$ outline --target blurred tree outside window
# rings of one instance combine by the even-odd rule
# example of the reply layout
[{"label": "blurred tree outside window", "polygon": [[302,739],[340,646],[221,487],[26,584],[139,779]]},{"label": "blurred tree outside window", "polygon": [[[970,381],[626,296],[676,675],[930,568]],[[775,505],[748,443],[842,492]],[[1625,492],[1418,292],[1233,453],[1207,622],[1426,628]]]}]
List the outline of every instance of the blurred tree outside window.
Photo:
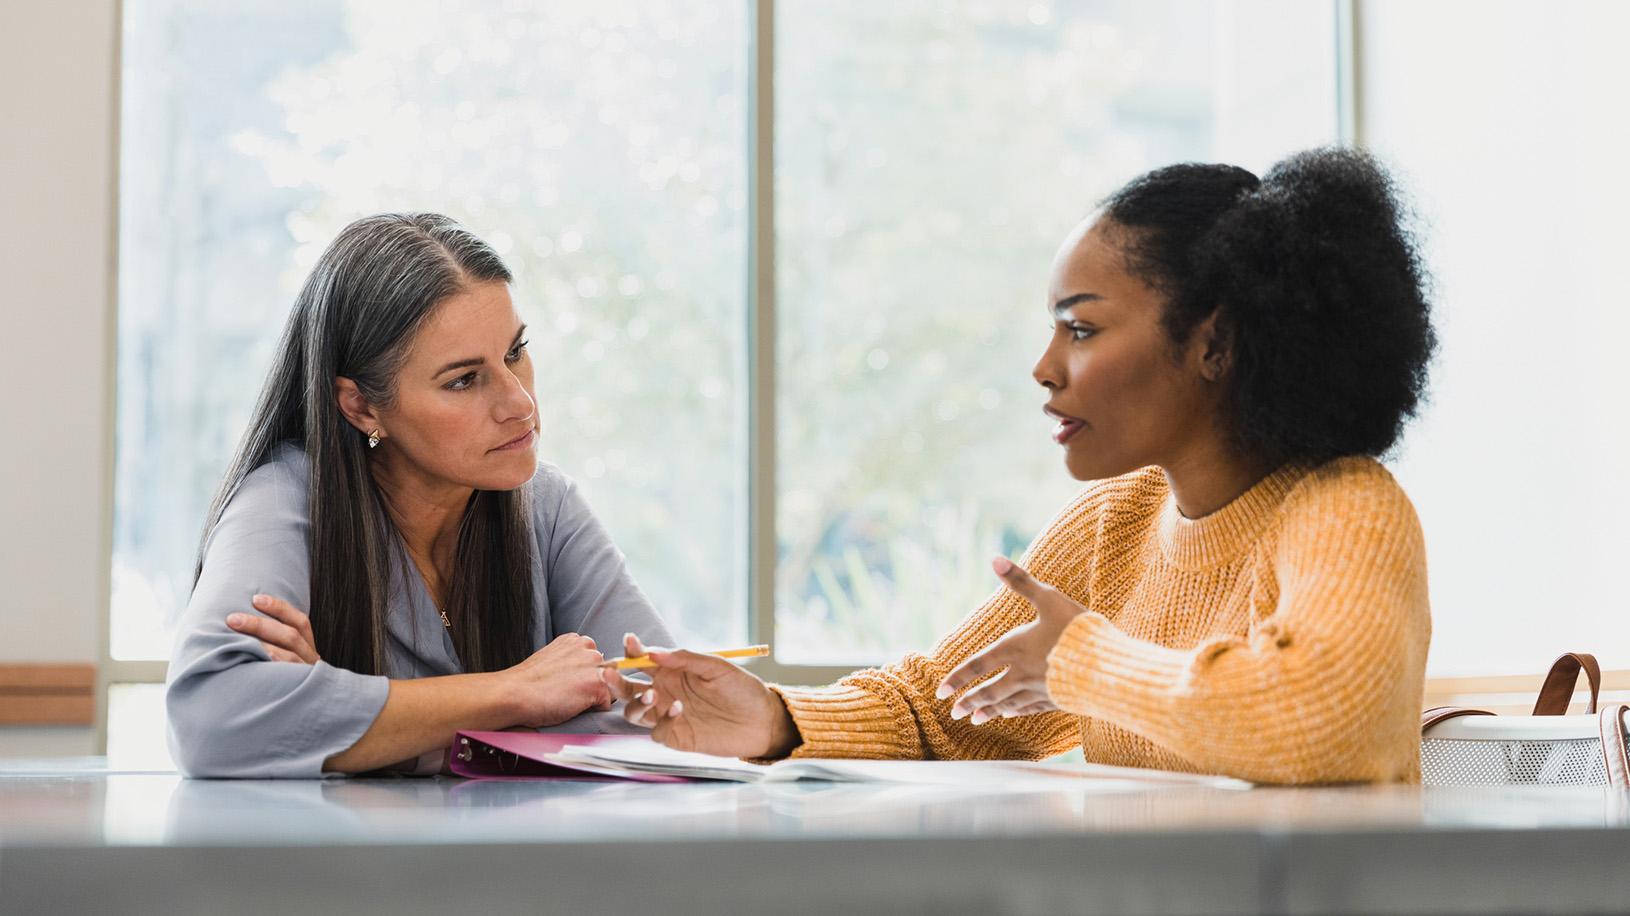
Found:
[{"label": "blurred tree outside window", "polygon": [[329,239],[354,218],[385,210],[431,210],[455,216],[494,246],[516,274],[515,298],[528,325],[541,420],[539,454],[580,481],[661,612],[691,642],[740,643],[747,633],[739,576],[742,328],[744,321],[745,7],[728,0],[438,3],[391,0],[239,0],[133,0],[125,4],[117,492],[112,648],[114,658],[164,658],[188,594],[202,515],[249,412],[297,287]]},{"label": "blurred tree outside window", "polygon": [[[387,0],[125,0],[124,14],[117,466],[111,656],[162,660],[189,591],[203,512],[250,410],[297,287],[328,240],[353,218],[390,209],[449,213],[489,241],[510,263],[537,370],[542,456],[579,480],[656,605],[686,644],[725,645],[746,641],[746,325],[746,284],[750,8],[746,0],[475,0],[458,3]],[[788,0],[775,4],[776,537],[777,662],[862,664],[925,648],[993,589],[988,557],[1018,552],[1080,485],[1067,477],[1028,372],[1046,336],[1045,275],[1058,241],[1105,194],[1144,169],[1179,160],[1232,161],[1259,170],[1284,153],[1337,138],[1335,4],[1299,2],[1051,2]]]},{"label": "blurred tree outside window", "polygon": [[791,0],[777,4],[776,89],[778,540],[776,647],[783,663],[868,664],[927,649],[996,587],[988,562],[995,553],[1017,555],[1081,485],[1067,476],[1030,370],[1051,332],[1045,292],[1049,263],[1063,237],[1099,200],[1139,172],[1177,161],[1231,161],[1259,170],[1287,152],[1337,139],[1336,7],[1321,3],[996,2]]}]

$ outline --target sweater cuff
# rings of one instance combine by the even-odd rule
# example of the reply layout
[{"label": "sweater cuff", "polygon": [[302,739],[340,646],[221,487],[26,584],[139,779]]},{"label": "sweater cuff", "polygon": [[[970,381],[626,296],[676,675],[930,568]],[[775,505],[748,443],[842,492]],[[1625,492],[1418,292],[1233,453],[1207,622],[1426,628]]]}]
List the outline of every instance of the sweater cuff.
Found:
[{"label": "sweater cuff", "polygon": [[785,704],[801,734],[802,742],[789,757],[888,759],[921,757],[920,742],[914,720],[907,712],[904,723],[886,702],[864,688],[841,684],[822,688],[800,688],[769,685]]},{"label": "sweater cuff", "polygon": [[1186,679],[1193,653],[1162,647],[1130,637],[1100,614],[1086,611],[1069,624],[1048,658],[1047,689],[1057,707],[1079,715],[1097,717],[1128,726],[1162,713],[1175,688]]}]

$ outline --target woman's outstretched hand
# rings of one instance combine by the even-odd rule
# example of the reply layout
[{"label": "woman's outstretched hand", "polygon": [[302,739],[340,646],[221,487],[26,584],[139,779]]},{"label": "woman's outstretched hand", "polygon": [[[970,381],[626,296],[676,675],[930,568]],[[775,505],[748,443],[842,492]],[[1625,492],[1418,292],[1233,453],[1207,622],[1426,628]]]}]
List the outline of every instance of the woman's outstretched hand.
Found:
[{"label": "woman's outstretched hand", "polygon": [[1032,578],[1028,572],[1005,558],[996,558],[992,567],[1007,586],[1037,609],[1037,619],[1015,628],[953,670],[938,689],[937,696],[943,699],[986,676],[1006,668],[1004,672],[962,697],[951,710],[953,720],[970,716],[975,725],[1000,717],[1013,717],[1058,709],[1047,691],[1048,656],[1069,623],[1086,609],[1066,595]]},{"label": "woman's outstretched hand", "polygon": [[629,722],[651,728],[653,740],[679,750],[738,757],[784,757],[801,743],[798,730],[783,702],[760,679],[723,658],[686,651],[646,649],[634,635],[625,636],[625,655],[630,658],[648,655],[657,666],[646,670],[653,677],[650,683],[626,678],[613,668],[600,672],[612,697],[628,701],[623,714]]},{"label": "woman's outstretched hand", "polygon": [[253,607],[266,616],[243,613],[228,614],[226,622],[232,630],[258,638],[272,661],[314,664],[321,659],[316,650],[308,615],[282,600],[265,594],[258,594],[252,597]]}]

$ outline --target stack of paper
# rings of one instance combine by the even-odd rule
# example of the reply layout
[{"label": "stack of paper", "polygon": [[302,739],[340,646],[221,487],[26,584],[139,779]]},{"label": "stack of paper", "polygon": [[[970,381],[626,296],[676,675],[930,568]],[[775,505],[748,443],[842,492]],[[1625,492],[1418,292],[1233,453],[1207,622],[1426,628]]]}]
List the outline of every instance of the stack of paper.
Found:
[{"label": "stack of paper", "polygon": [[1249,788],[1251,784],[1230,778],[1081,763],[1012,761],[916,761],[836,759],[794,759],[763,765],[722,757],[673,750],[644,738],[631,737],[603,740],[589,745],[570,745],[542,756],[550,763],[584,772],[616,776],[641,774],[745,782],[776,782],[802,780],[994,787],[1047,783],[1055,789],[1061,781],[1078,783],[1078,787],[1111,790],[1165,786],[1200,786],[1218,788]]}]

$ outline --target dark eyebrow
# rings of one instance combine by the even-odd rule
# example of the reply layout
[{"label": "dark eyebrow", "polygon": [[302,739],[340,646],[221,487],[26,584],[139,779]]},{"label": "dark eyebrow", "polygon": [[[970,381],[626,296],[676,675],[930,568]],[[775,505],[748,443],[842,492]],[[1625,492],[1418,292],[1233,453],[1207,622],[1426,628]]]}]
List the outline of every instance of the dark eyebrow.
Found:
[{"label": "dark eyebrow", "polygon": [[[485,357],[476,357],[456,361],[448,363],[431,376],[435,378],[450,371],[457,369],[480,366],[485,364]],[[517,331],[509,346],[512,351],[519,342],[527,327],[523,324]]]},{"label": "dark eyebrow", "polygon": [[1092,301],[1103,301],[1104,297],[1095,293],[1082,293],[1069,296],[1054,303],[1051,310],[1056,314],[1062,313],[1077,304]]}]

